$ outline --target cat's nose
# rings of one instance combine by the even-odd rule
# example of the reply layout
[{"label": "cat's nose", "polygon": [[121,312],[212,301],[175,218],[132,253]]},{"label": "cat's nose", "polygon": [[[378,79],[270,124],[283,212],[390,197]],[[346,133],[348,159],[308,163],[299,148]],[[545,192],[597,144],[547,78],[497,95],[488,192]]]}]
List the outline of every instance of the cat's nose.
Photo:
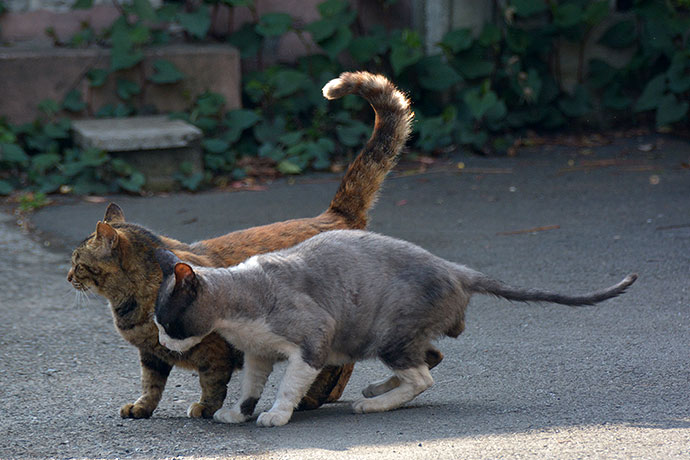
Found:
[{"label": "cat's nose", "polygon": [[67,281],[71,283],[73,278],[73,275],[74,273],[72,269],[70,269],[67,276]]}]

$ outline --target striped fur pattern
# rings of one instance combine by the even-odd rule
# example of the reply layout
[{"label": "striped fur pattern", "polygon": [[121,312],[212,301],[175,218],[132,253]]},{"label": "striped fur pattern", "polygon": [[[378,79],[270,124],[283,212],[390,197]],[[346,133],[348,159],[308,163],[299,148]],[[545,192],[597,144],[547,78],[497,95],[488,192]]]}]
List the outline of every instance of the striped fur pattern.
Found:
[{"label": "striped fur pattern", "polygon": [[[292,246],[320,232],[336,229],[361,229],[366,226],[368,213],[387,174],[395,164],[410,132],[413,115],[408,98],[384,77],[363,72],[341,74],[325,86],[324,94],[329,100],[354,93],[366,99],[375,110],[375,126],[371,137],[348,169],[328,209],[316,217],[290,220],[234,232],[215,238],[188,244],[159,235],[136,224],[126,222],[124,214],[116,204],[108,205],[103,222],[98,223],[96,230],[74,250],[68,279],[77,290],[92,290],[108,299],[116,328],[125,339],[139,349],[142,381],[142,394],[135,402],[123,405],[119,414],[124,418],[148,418],[157,407],[173,365],[198,372],[201,389],[200,401],[189,406],[188,416],[209,418],[221,407],[225,398],[227,384],[233,372],[242,365],[243,356],[216,334],[209,335],[200,344],[184,353],[174,353],[159,345],[157,329],[152,319],[156,296],[162,277],[153,252],[158,247],[170,249],[181,259],[196,265],[214,267],[224,267],[237,264],[254,255]],[[353,364],[325,368],[300,404],[303,409],[315,408],[326,402],[338,399],[351,375]],[[429,366],[439,363],[443,356],[437,352],[429,357]]]}]

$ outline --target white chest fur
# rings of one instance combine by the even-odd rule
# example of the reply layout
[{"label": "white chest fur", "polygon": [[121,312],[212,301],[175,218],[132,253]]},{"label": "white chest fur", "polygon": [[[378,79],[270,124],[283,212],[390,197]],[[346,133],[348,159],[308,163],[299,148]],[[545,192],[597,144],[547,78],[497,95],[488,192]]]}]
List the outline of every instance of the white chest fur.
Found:
[{"label": "white chest fur", "polygon": [[236,319],[228,320],[220,320],[215,331],[238,349],[246,353],[250,353],[261,356],[279,358],[286,358],[299,349],[297,345],[272,332],[264,320],[248,320]]}]

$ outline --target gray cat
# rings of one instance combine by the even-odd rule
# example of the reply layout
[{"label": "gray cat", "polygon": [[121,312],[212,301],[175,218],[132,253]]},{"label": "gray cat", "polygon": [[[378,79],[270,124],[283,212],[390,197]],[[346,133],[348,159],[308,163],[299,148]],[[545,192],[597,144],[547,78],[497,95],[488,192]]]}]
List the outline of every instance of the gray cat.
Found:
[{"label": "gray cat", "polygon": [[365,231],[339,230],[322,233],[290,249],[256,256],[237,266],[228,268],[193,267],[182,262],[171,252],[159,248],[156,254],[164,276],[156,304],[155,317],[161,344],[175,351],[182,352],[196,345],[208,334],[215,331],[244,353],[244,371],[239,400],[234,407],[221,409],[213,416],[216,420],[229,423],[246,421],[252,414],[275,362],[287,358],[288,364],[272,408],[258,416],[257,425],[278,426],[288,423],[294,409],[324,366],[348,363],[377,357],[394,372],[391,378],[368,386],[363,392],[365,398],[353,402],[354,411],[360,413],[391,410],[410,401],[434,383],[424,358],[435,351],[430,342],[442,336],[456,337],[464,330],[464,312],[473,293],[489,294],[517,301],[545,301],[574,306],[591,305],[619,295],[636,280],[637,274],[630,275],[614,286],[585,295],[571,296],[533,289],[513,288],[469,268],[440,258],[411,243]]}]

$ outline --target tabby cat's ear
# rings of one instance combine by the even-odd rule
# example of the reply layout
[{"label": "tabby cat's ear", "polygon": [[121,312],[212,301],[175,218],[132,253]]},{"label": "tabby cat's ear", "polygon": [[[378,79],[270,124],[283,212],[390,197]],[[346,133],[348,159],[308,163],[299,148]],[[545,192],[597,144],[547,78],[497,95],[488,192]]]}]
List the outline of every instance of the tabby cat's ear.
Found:
[{"label": "tabby cat's ear", "polygon": [[112,249],[116,247],[119,241],[119,237],[117,231],[113,227],[108,224],[99,221],[97,224],[96,233],[96,239],[102,243],[107,249]]},{"label": "tabby cat's ear", "polygon": [[124,214],[122,210],[118,205],[114,203],[110,203],[107,208],[105,214],[103,221],[107,223],[121,223],[125,222],[125,218]]},{"label": "tabby cat's ear", "polygon": [[187,263],[180,262],[175,265],[174,271],[175,273],[176,284],[183,282],[189,282],[195,280],[195,274],[192,269]]}]

